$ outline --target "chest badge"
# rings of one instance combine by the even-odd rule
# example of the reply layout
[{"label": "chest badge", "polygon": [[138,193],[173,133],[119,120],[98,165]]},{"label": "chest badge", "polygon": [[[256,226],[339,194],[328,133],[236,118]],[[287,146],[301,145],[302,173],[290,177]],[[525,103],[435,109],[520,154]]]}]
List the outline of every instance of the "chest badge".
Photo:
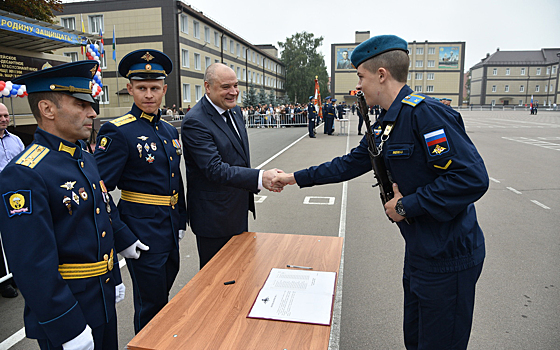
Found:
[{"label": "chest badge", "polygon": [[79,194],[81,198],[85,201],[87,201],[88,197],[88,195],[84,188],[85,187],[83,187],[79,189]]},{"label": "chest badge", "polygon": [[176,149],[176,154],[178,155],[182,155],[182,151],[180,143],[178,139],[173,139],[172,142],[173,145]]},{"label": "chest badge", "polygon": [[141,141],[145,141],[150,137],[145,136],[140,136],[136,138],[140,139]]},{"label": "chest badge", "polygon": [[75,184],[76,184],[76,181],[69,181],[64,184],[59,186],[62,188],[65,188],[67,190],[71,190],[73,189]]},{"label": "chest badge", "polygon": [[64,196],[63,201],[62,201],[64,205],[65,205],[68,210],[70,215],[72,215],[72,209],[71,200],[68,196]]},{"label": "chest badge", "polygon": [[141,144],[139,143],[138,142],[137,147],[139,153],[139,157],[142,158],[142,150],[143,148]]},{"label": "chest badge", "polygon": [[150,145],[152,150],[155,151],[157,151],[157,146],[155,142],[152,142]]},{"label": "chest badge", "polygon": [[154,162],[155,158],[150,154],[149,153],[147,158],[146,156],[146,161],[151,164],[152,163]]},{"label": "chest badge", "polygon": [[145,148],[146,152],[149,152],[150,151],[150,147],[147,142],[144,146],[144,150]]}]

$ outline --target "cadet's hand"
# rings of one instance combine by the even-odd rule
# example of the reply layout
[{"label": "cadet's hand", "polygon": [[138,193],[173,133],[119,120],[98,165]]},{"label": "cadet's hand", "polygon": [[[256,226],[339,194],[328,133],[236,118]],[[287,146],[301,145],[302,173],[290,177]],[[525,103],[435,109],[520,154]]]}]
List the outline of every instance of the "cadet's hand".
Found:
[{"label": "cadet's hand", "polygon": [[138,259],[140,257],[141,251],[147,251],[149,250],[149,246],[145,245],[138,240],[137,241],[132,244],[132,245],[120,252],[118,253],[122,256],[126,258],[134,259]]},{"label": "cadet's hand", "polygon": [[384,207],[385,207],[387,216],[389,216],[393,221],[398,222],[399,222],[405,219],[405,217],[398,214],[397,214],[395,209],[397,201],[401,198],[403,198],[403,196],[400,192],[396,183],[393,184],[394,198],[387,202]]},{"label": "cadet's hand", "polygon": [[65,343],[62,344],[63,350],[94,350],[94,342],[91,329],[87,323],[84,330],[81,334]]},{"label": "cadet's hand", "polygon": [[115,287],[115,304],[120,302],[120,301],[124,300],[125,296],[125,292],[126,288],[124,284],[122,283],[116,286]]},{"label": "cadet's hand", "polygon": [[184,238],[186,231],[187,230],[182,230],[182,229],[178,231],[178,240],[180,241]]},{"label": "cadet's hand", "polygon": [[292,185],[296,184],[296,181],[293,173],[278,173],[272,182],[274,187],[275,186],[279,186]]},{"label": "cadet's hand", "polygon": [[284,173],[282,170],[278,169],[271,169],[263,172],[262,183],[263,187],[270,191],[275,192],[281,192],[284,186],[285,185],[279,184],[273,184],[272,180],[280,173]]}]

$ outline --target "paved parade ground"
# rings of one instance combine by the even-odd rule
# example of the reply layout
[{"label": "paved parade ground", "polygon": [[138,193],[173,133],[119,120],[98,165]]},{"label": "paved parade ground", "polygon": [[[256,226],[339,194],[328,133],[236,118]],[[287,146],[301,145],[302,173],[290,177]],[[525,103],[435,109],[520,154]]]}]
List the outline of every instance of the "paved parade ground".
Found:
[{"label": "paved parade ground", "polygon": [[[473,329],[468,349],[476,350],[499,349],[515,350],[528,349],[549,350],[558,349],[560,342],[560,159],[560,112],[542,110],[535,116],[526,111],[461,111],[468,133],[484,159],[491,180],[488,192],[476,205],[479,221],[486,237],[487,255],[477,289]],[[370,186],[374,183],[372,172],[348,182],[302,189],[295,186],[286,187],[282,193],[263,191],[256,197],[257,220],[249,219],[250,231],[345,237],[338,294],[335,303],[334,321],[330,349],[335,350],[404,349],[402,331],[403,292],[401,282],[404,253],[404,242],[396,225],[390,223],[384,214],[377,189]],[[362,136],[357,136],[357,116],[350,115],[349,135],[337,135],[341,125],[335,121],[335,136],[324,135],[322,124],[317,130],[317,139],[307,137],[307,128],[249,129],[252,166],[267,169],[275,167],[290,172],[326,161],[346,153],[358,144]],[[39,349],[35,341],[24,338],[23,323],[23,297],[12,299],[0,298],[0,349]],[[189,232],[181,242],[181,269],[171,293],[175,295],[198,271],[195,237]],[[122,270],[127,291],[126,299],[117,305],[119,329],[119,346],[123,348],[133,336],[132,319],[132,289],[128,272],[125,266]]]}]

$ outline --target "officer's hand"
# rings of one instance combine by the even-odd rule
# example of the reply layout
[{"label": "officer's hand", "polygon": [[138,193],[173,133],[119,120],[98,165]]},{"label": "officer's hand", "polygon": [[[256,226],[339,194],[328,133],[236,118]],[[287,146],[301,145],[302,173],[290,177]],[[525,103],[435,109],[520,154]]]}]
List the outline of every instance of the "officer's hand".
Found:
[{"label": "officer's hand", "polygon": [[394,195],[393,199],[392,199],[386,203],[385,204],[386,213],[389,218],[396,222],[399,222],[405,219],[405,217],[400,215],[396,213],[395,207],[398,200],[404,196],[400,193],[400,192],[396,183],[394,183],[393,186]]},{"label": "officer's hand", "polygon": [[178,233],[178,238],[180,242],[184,237],[186,232],[185,230],[179,230]]},{"label": "officer's hand", "polygon": [[120,302],[120,301],[124,300],[125,296],[125,292],[126,288],[124,284],[122,283],[116,286],[115,287],[115,304]]},{"label": "officer's hand", "polygon": [[141,251],[145,251],[149,250],[149,246],[145,245],[138,240],[135,242],[130,246],[119,253],[122,256],[126,258],[134,259],[138,259],[140,257]]},{"label": "officer's hand", "polygon": [[80,335],[67,342],[62,344],[63,350],[94,350],[94,342],[91,328],[87,324],[84,330]]}]

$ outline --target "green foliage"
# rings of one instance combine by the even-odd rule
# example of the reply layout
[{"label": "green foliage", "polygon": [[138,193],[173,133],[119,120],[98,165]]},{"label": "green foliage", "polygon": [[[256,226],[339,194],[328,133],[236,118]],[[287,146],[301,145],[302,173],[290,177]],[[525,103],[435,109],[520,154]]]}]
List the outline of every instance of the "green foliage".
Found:
[{"label": "green foliage", "polygon": [[257,106],[259,102],[258,101],[258,97],[257,92],[253,83],[250,83],[248,92],[243,98],[243,106],[246,107],[253,106]]},{"label": "green foliage", "polygon": [[54,24],[55,22],[53,11],[63,12],[63,5],[61,0],[27,0],[23,1],[19,0],[2,0],[0,3],[0,9],[9,12],[35,19]]},{"label": "green foliage", "polygon": [[274,107],[276,107],[278,104],[275,92],[274,90],[271,90],[268,96],[268,103],[272,105]]},{"label": "green foliage", "polygon": [[269,103],[269,100],[265,90],[264,87],[261,87],[259,91],[257,99],[259,104],[263,105]]},{"label": "green foliage", "polygon": [[322,45],[323,37],[315,38],[312,33],[303,32],[294,34],[284,42],[278,42],[281,52],[281,60],[284,64],[287,70],[286,85],[287,95],[295,102],[306,103],[311,95],[314,95],[315,84],[314,80],[317,75],[322,96],[328,95],[328,75],[323,54],[318,52],[318,47]]}]

